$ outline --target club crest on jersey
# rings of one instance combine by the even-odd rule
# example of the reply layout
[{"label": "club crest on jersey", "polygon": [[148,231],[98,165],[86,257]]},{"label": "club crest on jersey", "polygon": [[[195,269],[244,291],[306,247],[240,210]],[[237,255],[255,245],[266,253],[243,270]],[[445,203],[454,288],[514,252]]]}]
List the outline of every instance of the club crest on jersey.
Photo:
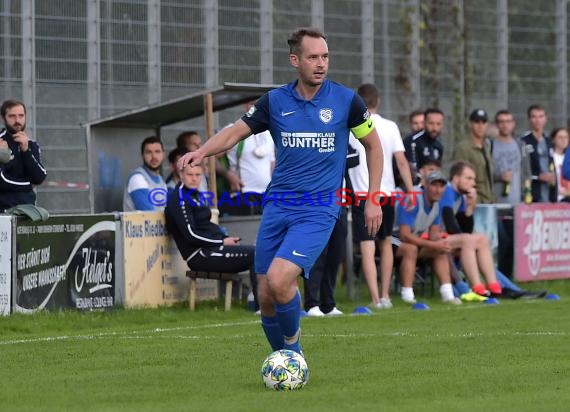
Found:
[{"label": "club crest on jersey", "polygon": [[255,113],[256,109],[255,105],[252,105],[250,109],[247,111],[246,116],[249,118]]},{"label": "club crest on jersey", "polygon": [[324,108],[319,111],[319,117],[322,122],[326,124],[327,124],[331,121],[333,117],[333,113],[332,109],[328,108]]}]

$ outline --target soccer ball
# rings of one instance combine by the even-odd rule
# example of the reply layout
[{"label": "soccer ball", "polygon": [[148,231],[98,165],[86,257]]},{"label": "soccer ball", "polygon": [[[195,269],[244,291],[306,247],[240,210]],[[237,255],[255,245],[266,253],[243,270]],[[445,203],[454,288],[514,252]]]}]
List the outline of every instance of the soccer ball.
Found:
[{"label": "soccer ball", "polygon": [[264,361],[261,369],[261,373],[265,386],[271,389],[278,390],[293,390],[300,389],[306,385],[309,377],[309,370],[306,362],[303,356],[292,350],[279,350],[270,354]]}]

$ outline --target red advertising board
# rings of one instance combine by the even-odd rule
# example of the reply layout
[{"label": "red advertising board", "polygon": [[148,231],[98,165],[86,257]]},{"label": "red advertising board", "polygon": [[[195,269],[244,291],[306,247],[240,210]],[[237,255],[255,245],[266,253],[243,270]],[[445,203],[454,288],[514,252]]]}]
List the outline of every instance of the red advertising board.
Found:
[{"label": "red advertising board", "polygon": [[533,281],[570,278],[570,203],[539,203],[528,205],[516,205],[514,218],[515,224],[515,278],[519,281]]}]

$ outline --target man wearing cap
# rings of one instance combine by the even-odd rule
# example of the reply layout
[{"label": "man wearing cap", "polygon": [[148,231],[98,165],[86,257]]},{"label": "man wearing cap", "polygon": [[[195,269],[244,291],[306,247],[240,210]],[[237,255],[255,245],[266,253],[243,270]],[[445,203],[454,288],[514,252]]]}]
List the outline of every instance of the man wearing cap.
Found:
[{"label": "man wearing cap", "polygon": [[444,237],[441,231],[441,215],[438,202],[446,186],[447,181],[441,171],[434,171],[425,176],[425,185],[421,190],[421,194],[415,197],[415,203],[413,207],[409,208],[399,202],[397,206],[397,222],[400,232],[400,239],[393,237],[393,244],[397,249],[395,256],[401,259],[400,271],[401,283],[401,297],[404,302],[414,304],[415,300],[413,289],[413,284],[418,257],[430,259],[433,270],[440,283],[440,293],[443,302],[458,305],[462,302],[454,296],[450,278],[449,260],[448,256],[452,251],[451,245]]},{"label": "man wearing cap", "polygon": [[472,165],[476,175],[476,187],[479,203],[494,203],[493,184],[493,166],[490,141],[485,135],[487,128],[488,116],[484,109],[476,109],[469,115],[469,137],[459,143],[456,147],[453,155],[453,159],[467,161]]}]

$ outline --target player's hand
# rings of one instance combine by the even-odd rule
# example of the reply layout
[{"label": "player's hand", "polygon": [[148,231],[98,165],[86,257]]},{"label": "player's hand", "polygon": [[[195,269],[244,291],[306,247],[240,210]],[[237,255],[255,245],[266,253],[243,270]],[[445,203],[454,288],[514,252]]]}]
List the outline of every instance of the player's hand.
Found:
[{"label": "player's hand", "polygon": [[365,205],[364,211],[365,219],[365,225],[367,229],[370,236],[375,236],[380,228],[382,221],[382,212],[381,207],[378,202],[374,203],[371,199],[367,199]]},{"label": "player's hand", "polygon": [[177,163],[177,168],[182,171],[188,164],[191,167],[201,165],[204,158],[204,154],[199,150],[194,151],[186,153],[179,159]]},{"label": "player's hand", "polygon": [[449,243],[446,239],[441,239],[434,242],[435,247],[433,248],[442,253],[451,253],[452,249]]},{"label": "player's hand", "polygon": [[9,147],[7,141],[6,141],[2,139],[0,139],[0,149],[7,149]]},{"label": "player's hand", "polygon": [[29,144],[29,139],[25,132],[21,131],[15,133],[12,137],[13,137],[14,141],[18,143],[20,148],[20,151],[25,152],[28,150]]},{"label": "player's hand", "polygon": [[241,240],[241,238],[237,237],[227,237],[223,239],[223,244],[226,245],[239,245]]},{"label": "player's hand", "polygon": [[468,206],[469,205],[476,205],[477,199],[477,192],[475,188],[471,188],[466,194],[466,198]]}]

